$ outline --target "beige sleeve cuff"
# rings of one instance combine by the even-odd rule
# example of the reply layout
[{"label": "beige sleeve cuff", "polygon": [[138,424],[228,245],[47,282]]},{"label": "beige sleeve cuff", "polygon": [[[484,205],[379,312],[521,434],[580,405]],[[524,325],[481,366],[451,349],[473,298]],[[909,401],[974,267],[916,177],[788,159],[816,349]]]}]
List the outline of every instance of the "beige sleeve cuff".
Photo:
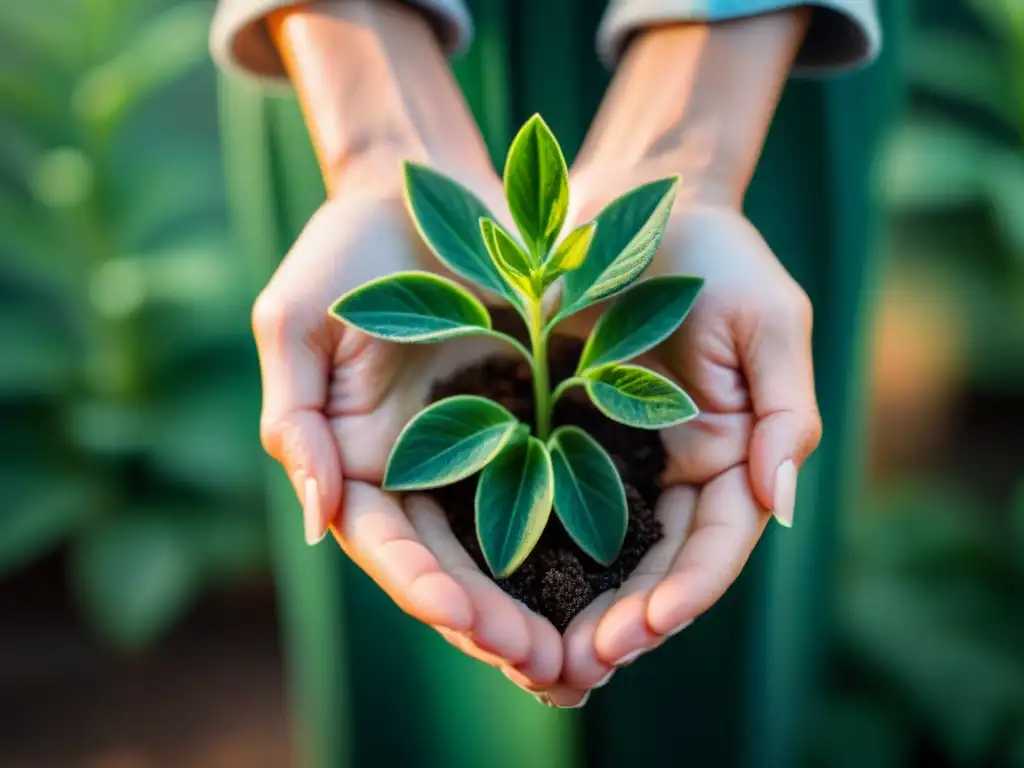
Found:
[{"label": "beige sleeve cuff", "polygon": [[632,35],[647,26],[676,21],[722,21],[800,6],[811,6],[815,11],[811,25],[795,65],[794,75],[810,75],[839,72],[863,66],[876,58],[881,46],[882,36],[875,0],[611,0],[601,23],[597,44],[600,58],[609,67],[614,66]]},{"label": "beige sleeve cuff", "polygon": [[[269,85],[282,85],[287,83],[285,71],[276,49],[270,38],[265,22],[266,16],[274,10],[298,4],[303,0],[220,0],[212,24],[210,38],[211,53],[216,63],[227,72],[242,75]],[[403,0],[418,7],[429,15],[446,50],[453,55],[460,53],[467,47],[473,35],[472,20],[462,0]]]}]

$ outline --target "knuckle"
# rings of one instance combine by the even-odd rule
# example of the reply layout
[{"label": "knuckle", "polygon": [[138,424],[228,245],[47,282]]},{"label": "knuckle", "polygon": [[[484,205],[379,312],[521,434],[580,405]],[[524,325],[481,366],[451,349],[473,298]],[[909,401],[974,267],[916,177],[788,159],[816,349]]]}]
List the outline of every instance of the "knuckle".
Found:
[{"label": "knuckle", "polygon": [[261,420],[260,427],[260,438],[261,444],[265,452],[274,459],[281,460],[282,431],[282,425],[276,421]]},{"label": "knuckle", "polygon": [[823,433],[823,424],[820,413],[816,408],[809,416],[806,421],[804,431],[804,440],[807,447],[807,453],[809,454],[815,450],[820,443]]},{"label": "knuckle", "polygon": [[780,331],[790,332],[794,331],[807,332],[811,327],[813,315],[813,306],[806,292],[795,283],[791,290],[782,293],[770,303],[765,312],[771,325]]},{"label": "knuckle", "polygon": [[289,312],[286,304],[272,291],[268,288],[261,292],[253,304],[251,315],[251,321],[253,332],[258,341],[278,337],[284,334],[286,328],[290,321]]},{"label": "knuckle", "polygon": [[797,286],[792,303],[793,307],[794,319],[801,328],[808,329],[811,327],[813,320],[813,305],[808,295],[803,289]]},{"label": "knuckle", "polygon": [[260,441],[267,454],[288,468],[299,456],[303,455],[301,440],[302,431],[294,416],[290,414],[277,418],[262,417],[260,425]]}]

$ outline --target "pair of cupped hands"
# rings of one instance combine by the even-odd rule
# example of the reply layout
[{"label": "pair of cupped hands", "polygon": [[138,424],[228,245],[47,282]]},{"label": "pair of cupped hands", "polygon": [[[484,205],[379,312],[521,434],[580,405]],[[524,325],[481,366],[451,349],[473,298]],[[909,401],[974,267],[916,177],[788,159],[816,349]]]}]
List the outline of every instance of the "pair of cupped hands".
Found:
[{"label": "pair of cupped hands", "polygon": [[[792,525],[798,468],[819,442],[821,427],[815,398],[810,345],[811,311],[808,299],[735,204],[700,202],[683,181],[665,238],[647,274],[677,273],[703,277],[706,284],[684,325],[647,362],[677,379],[702,410],[699,418],[661,433],[669,462],[657,511],[665,533],[621,588],[602,594],[560,634],[551,623],[506,594],[476,565],[450,530],[444,513],[429,497],[388,493],[380,489],[385,464],[401,428],[427,403],[432,383],[496,349],[465,340],[425,346],[397,345],[369,337],[327,315],[337,297],[373,278],[405,270],[446,271],[420,240],[404,205],[398,161],[350,171],[311,220],[255,304],[253,320],[263,379],[262,440],[269,453],[283,464],[302,503],[307,541],[314,543],[330,530],[341,547],[405,612],[432,627],[463,652],[500,669],[513,682],[552,706],[577,707],[618,668],[659,646],[715,603],[735,580],[773,513],[782,525]],[[571,173],[570,218],[562,233],[593,218],[607,203],[641,183],[669,175],[653,169],[588,169]],[[511,224],[498,175],[459,179],[485,202],[499,221]],[[585,334],[595,318],[593,313],[567,320],[563,332]]]}]

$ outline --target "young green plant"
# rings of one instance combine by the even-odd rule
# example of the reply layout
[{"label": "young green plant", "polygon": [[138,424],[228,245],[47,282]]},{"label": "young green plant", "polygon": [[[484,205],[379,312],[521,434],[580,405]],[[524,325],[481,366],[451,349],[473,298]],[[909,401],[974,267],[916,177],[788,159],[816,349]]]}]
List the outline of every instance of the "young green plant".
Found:
[{"label": "young green plant", "polygon": [[[694,418],[699,411],[686,393],[666,377],[628,362],[666,339],[682,323],[703,284],[700,278],[671,275],[638,280],[661,242],[676,193],[678,176],[651,182],[623,194],[591,221],[560,237],[568,212],[569,190],[566,162],[555,138],[540,116],[534,116],[520,129],[509,150],[504,175],[506,198],[519,238],[506,231],[477,197],[446,176],[414,163],[405,164],[406,203],[424,241],[450,272],[507,300],[524,320],[530,347],[493,329],[488,309],[475,296],[452,280],[427,272],[404,272],[376,279],[342,296],[330,310],[336,317],[370,335],[395,342],[432,343],[467,336],[494,336],[511,344],[531,362],[536,420],[532,430],[501,405],[479,396],[454,396],[431,404],[412,419],[399,436],[388,461],[382,487],[395,491],[423,490],[451,484],[480,472],[475,501],[476,528],[485,560],[496,578],[508,577],[524,561],[541,536],[553,508],[573,541],[596,561],[609,566],[617,557],[627,529],[628,509],[624,488],[611,457],[589,434],[573,425],[551,429],[554,404],[572,386],[582,387],[596,407],[610,418],[636,428],[661,429]],[[589,306],[619,295],[590,332],[574,375],[551,390],[547,344],[558,322]],[[545,296],[560,279],[563,288],[555,312],[545,312]]]}]

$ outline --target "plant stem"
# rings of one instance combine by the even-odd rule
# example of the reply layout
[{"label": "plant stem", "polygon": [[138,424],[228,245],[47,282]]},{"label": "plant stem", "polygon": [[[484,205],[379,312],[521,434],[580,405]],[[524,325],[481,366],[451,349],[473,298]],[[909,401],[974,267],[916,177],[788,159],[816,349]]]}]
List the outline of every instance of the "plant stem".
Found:
[{"label": "plant stem", "polygon": [[581,386],[585,385],[586,381],[584,378],[575,376],[564,380],[557,386],[551,396],[551,409],[562,395],[570,388],[574,386]]},{"label": "plant stem", "polygon": [[551,419],[551,396],[548,365],[547,335],[545,331],[542,304],[538,299],[528,307],[529,318],[528,325],[533,361],[533,377],[535,408],[535,423],[537,438],[546,441],[549,435]]}]

